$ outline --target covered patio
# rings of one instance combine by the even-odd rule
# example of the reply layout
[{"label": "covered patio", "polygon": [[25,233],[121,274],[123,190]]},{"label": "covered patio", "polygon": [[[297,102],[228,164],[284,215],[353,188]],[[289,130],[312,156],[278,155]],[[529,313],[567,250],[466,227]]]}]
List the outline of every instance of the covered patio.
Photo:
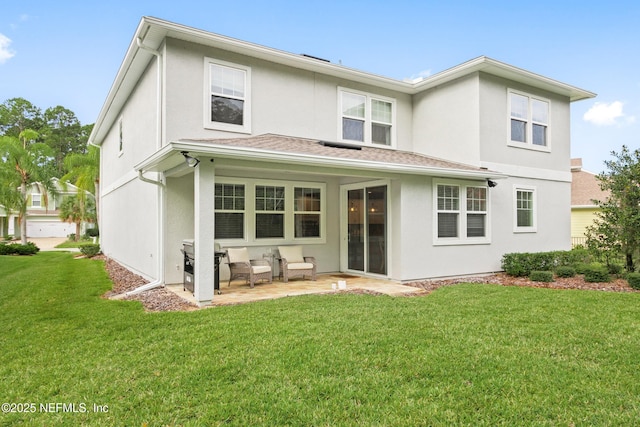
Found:
[{"label": "covered patio", "polygon": [[[248,299],[260,299],[308,293],[332,292],[331,284],[340,280],[331,276],[332,272],[376,279],[351,279],[366,289],[385,293],[383,284],[395,279],[397,286],[404,281],[445,274],[429,270],[438,264],[424,264],[431,246],[423,243],[431,240],[430,214],[433,177],[471,180],[478,185],[486,185],[486,180],[501,175],[482,168],[445,161],[414,153],[375,147],[363,147],[317,140],[269,134],[244,138],[203,140],[180,140],[167,144],[135,167],[140,180],[157,185],[159,190],[157,267],[159,274],[156,284],[169,285],[183,282],[182,256],[180,250],[186,240],[193,241],[193,297],[199,306],[233,303],[238,294],[227,292],[223,283],[221,296],[214,292],[214,267],[215,251],[247,247],[250,259],[270,258],[273,266],[275,249],[282,246],[301,245],[305,256],[315,257],[322,280],[308,285],[260,285],[245,291],[254,293]],[[219,273],[222,280],[229,277],[228,268],[223,264]]]},{"label": "covered patio", "polygon": [[[426,292],[422,289],[402,284],[396,281],[337,273],[319,274],[316,281],[300,279],[294,279],[286,283],[275,279],[272,284],[265,282],[256,284],[254,288],[250,288],[249,284],[242,280],[234,280],[229,287],[227,281],[223,281],[220,285],[221,294],[216,295],[210,304],[205,307],[239,304],[295,296],[317,294],[329,294],[348,291],[359,292],[357,291],[373,292],[390,296],[410,296],[422,294]],[[191,303],[198,304],[191,292],[183,290],[183,284],[170,284],[165,288]],[[337,289],[340,281],[346,282],[346,289]],[[332,288],[335,283],[336,289]]]}]

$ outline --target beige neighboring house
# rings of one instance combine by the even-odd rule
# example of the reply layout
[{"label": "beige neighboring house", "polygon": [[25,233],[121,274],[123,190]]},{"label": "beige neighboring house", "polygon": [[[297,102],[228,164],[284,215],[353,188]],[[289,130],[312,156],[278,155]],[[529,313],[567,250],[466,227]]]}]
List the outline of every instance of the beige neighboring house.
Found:
[{"label": "beige neighboring house", "polygon": [[[54,178],[54,184],[58,192],[58,196],[47,195],[48,204],[45,201],[45,195],[40,193],[37,185],[33,185],[28,188],[27,227],[27,238],[67,237],[71,234],[76,232],[75,228],[75,224],[66,222],[59,218],[60,211],[59,209],[65,197],[76,195],[78,188],[68,182],[65,190],[58,179]],[[12,236],[16,238],[20,237],[20,226],[17,214],[13,212],[7,212],[3,206],[0,206],[0,238],[8,236]],[[88,224],[84,223],[81,229],[84,233]],[[93,194],[87,193],[87,197],[93,198]]]},{"label": "beige neighboring house", "polygon": [[591,225],[595,218],[595,214],[599,209],[596,205],[593,200],[597,200],[604,201],[609,195],[609,191],[602,191],[595,174],[582,169],[582,158],[571,159],[572,184],[571,199],[571,233],[572,247],[586,243],[586,238],[585,233],[587,226]]}]

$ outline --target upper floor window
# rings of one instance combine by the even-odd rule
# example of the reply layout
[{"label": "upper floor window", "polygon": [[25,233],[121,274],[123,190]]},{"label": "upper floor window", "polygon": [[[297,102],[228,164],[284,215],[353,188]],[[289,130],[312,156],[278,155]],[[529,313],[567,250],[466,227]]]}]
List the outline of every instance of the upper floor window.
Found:
[{"label": "upper floor window", "polygon": [[489,239],[488,220],[488,196],[487,187],[483,185],[477,185],[470,182],[466,184],[437,183],[434,190],[436,211],[435,220],[435,242],[441,244],[488,243]]},{"label": "upper floor window", "polygon": [[208,69],[208,86],[205,112],[206,114],[205,127],[216,129],[250,133],[250,78],[251,68],[206,58],[205,63]]},{"label": "upper floor window", "polygon": [[395,144],[394,140],[395,102],[389,99],[355,91],[339,89],[340,109],[340,130],[339,139],[343,140],[391,146]]},{"label": "upper floor window", "polygon": [[124,150],[123,129],[123,119],[121,116],[118,122],[118,132],[119,144],[119,148],[118,152],[121,156]]},{"label": "upper floor window", "polygon": [[550,104],[548,100],[518,92],[509,91],[510,121],[510,141],[516,145],[526,144],[531,148],[549,149],[549,137],[548,133],[549,121],[549,106]]},{"label": "upper floor window", "polygon": [[42,195],[40,194],[32,193],[31,196],[31,207],[38,208],[42,207]]}]

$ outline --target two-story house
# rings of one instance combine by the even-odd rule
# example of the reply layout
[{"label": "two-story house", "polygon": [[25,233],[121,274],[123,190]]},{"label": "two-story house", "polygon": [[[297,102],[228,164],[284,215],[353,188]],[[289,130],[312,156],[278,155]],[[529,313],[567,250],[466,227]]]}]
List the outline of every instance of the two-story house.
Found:
[{"label": "two-story house", "polygon": [[[67,197],[74,197],[81,189],[70,183],[61,183],[59,179],[53,178],[52,183],[57,194],[54,195],[46,192],[41,185],[35,183],[27,187],[26,238],[63,238],[77,232],[75,224],[67,222],[60,218],[60,208]],[[10,212],[0,204],[0,238],[10,236],[17,238],[22,237],[18,212]],[[89,225],[84,221],[81,225],[81,232],[85,232]],[[94,196],[90,193],[85,191],[86,198],[94,200]]]},{"label": "two-story house", "polygon": [[139,25],[90,136],[90,142],[101,147],[101,241],[103,253],[159,285],[182,282],[182,239],[195,241],[195,299],[205,305],[213,296],[214,247],[246,247],[258,259],[278,245],[301,244],[306,255],[316,256],[319,272],[345,272],[403,281],[498,271],[504,252],[568,249],[570,240],[570,103],[591,97],[595,94],[483,56],[416,82],[398,81],[303,55],[289,53],[145,16]]}]

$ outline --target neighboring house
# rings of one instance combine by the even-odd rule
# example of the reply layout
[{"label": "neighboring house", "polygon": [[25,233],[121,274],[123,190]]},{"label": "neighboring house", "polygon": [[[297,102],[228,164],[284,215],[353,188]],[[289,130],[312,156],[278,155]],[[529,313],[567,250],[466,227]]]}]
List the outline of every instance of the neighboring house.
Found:
[{"label": "neighboring house", "polygon": [[[145,16],[139,25],[90,136],[90,142],[101,147],[100,227],[102,251],[109,257],[158,284],[182,282],[182,239],[195,239],[195,299],[205,305],[214,297],[214,243],[224,247],[248,247],[253,258],[269,254],[279,245],[304,244],[304,254],[316,257],[319,272],[347,272],[404,281],[498,271],[503,253],[568,249],[570,238],[570,103],[596,96],[590,92],[483,56],[416,82],[397,81],[304,55],[293,54]],[[185,163],[186,156],[200,161],[191,168]]]},{"label": "neighboring house", "polygon": [[601,189],[595,174],[582,170],[582,158],[571,159],[572,184],[571,191],[571,238],[572,246],[580,245],[584,245],[586,241],[585,231],[588,226],[593,224],[595,218],[595,214],[599,209],[593,200],[603,201],[608,198],[609,192]]},{"label": "neighboring house", "polygon": [[[10,214],[9,216],[4,206],[0,205],[0,238],[4,238],[10,235],[9,230]],[[13,221],[13,218],[10,219]]]},{"label": "neighboring house", "polygon": [[[78,188],[68,182],[65,189],[58,179],[54,177],[53,182],[58,193],[55,197],[50,194],[42,194],[36,184],[32,185],[27,188],[28,199],[27,202],[27,217],[26,232],[28,238],[67,237],[71,234],[76,232],[76,228],[75,224],[66,222],[59,218],[60,211],[59,209],[65,197],[69,197],[77,194]],[[20,237],[21,232],[17,214],[13,213],[8,214],[0,206],[0,232],[0,236],[6,236],[10,235],[16,238]],[[87,228],[87,224],[82,224],[83,231]],[[94,196],[87,192],[87,197],[92,198]],[[3,221],[3,211],[5,216]]]}]

